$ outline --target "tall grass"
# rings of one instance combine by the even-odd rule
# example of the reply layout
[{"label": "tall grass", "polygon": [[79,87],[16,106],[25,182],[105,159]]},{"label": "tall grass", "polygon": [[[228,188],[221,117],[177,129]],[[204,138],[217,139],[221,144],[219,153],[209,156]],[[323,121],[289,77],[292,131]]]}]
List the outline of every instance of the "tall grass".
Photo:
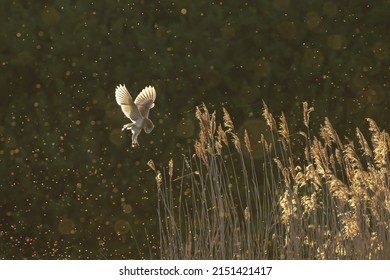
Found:
[{"label": "tall grass", "polygon": [[293,134],[303,140],[302,150],[292,149],[292,135],[289,131],[288,124],[283,113],[277,122],[264,103],[263,114],[271,134],[260,138],[263,156],[262,162],[254,159],[250,138],[245,130],[243,139],[239,139],[228,112],[223,108],[223,125],[217,124],[215,111],[211,115],[205,106],[196,109],[196,117],[199,121],[200,133],[195,143],[195,154],[184,158],[180,174],[174,174],[174,162],[170,161],[168,167],[160,172],[151,160],[148,165],[155,171],[158,196],[158,213],[160,233],[160,251],[162,259],[390,259],[390,220],[389,155],[390,139],[387,131],[381,131],[373,120],[367,119],[371,137],[370,141],[365,138],[360,130],[356,129],[358,145],[349,140],[342,141],[327,118],[321,127],[318,136],[312,136],[310,128],[310,114],[314,109],[303,103],[303,123],[306,131]]}]

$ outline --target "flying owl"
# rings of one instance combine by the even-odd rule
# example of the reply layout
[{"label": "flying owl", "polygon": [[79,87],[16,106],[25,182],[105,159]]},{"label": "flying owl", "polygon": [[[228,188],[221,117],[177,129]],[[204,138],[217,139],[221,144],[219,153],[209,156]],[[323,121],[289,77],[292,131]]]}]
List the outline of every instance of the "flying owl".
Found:
[{"label": "flying owl", "polygon": [[134,101],[131,96],[125,85],[117,85],[115,92],[115,97],[117,102],[121,107],[122,110],[126,117],[130,119],[133,122],[123,125],[122,131],[131,129],[132,133],[132,147],[137,147],[139,146],[137,138],[143,128],[146,133],[149,133],[153,130],[154,126],[153,122],[148,118],[149,110],[154,107],[154,103],[156,96],[156,92],[154,87],[150,86],[144,88],[138,95]]}]

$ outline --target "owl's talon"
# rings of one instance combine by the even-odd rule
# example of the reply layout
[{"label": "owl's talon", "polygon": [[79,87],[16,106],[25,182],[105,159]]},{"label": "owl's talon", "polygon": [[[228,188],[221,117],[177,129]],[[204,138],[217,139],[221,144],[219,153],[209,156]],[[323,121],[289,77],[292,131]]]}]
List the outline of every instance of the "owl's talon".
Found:
[{"label": "owl's talon", "polygon": [[134,124],[132,123],[127,123],[129,124],[125,124],[122,128],[121,131],[122,129],[122,131],[131,129]]}]

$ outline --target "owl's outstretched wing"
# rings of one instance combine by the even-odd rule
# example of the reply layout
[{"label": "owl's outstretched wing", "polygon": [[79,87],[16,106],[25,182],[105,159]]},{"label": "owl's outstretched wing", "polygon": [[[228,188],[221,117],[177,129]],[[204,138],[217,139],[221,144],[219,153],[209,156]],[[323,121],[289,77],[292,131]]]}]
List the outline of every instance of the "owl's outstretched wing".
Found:
[{"label": "owl's outstretched wing", "polygon": [[156,98],[156,92],[154,87],[150,86],[148,86],[143,89],[136,98],[134,102],[138,109],[141,115],[147,118],[149,114],[149,110],[154,107],[154,102]]},{"label": "owl's outstretched wing", "polygon": [[119,105],[120,105],[123,112],[126,116],[127,117],[133,121],[135,121],[139,118],[141,117],[140,113],[131,96],[125,85],[118,85],[116,88],[115,93],[115,97],[118,104]]},{"label": "owl's outstretched wing", "polygon": [[154,129],[154,125],[152,121],[148,118],[145,118],[144,125],[144,131],[149,134]]}]

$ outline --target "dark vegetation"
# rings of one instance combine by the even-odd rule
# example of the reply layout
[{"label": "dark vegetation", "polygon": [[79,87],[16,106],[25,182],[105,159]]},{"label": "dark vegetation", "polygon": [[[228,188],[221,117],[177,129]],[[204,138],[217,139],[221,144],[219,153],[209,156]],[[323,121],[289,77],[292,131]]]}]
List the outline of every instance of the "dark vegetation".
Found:
[{"label": "dark vegetation", "polygon": [[[315,210],[286,214],[291,220],[306,214],[305,224],[276,220],[265,215],[265,209],[250,209],[250,220],[245,221],[246,192],[252,185],[253,175],[258,181],[257,185],[264,186],[261,162],[270,163],[276,155],[263,152],[262,133],[269,144],[273,141],[260,114],[263,99],[277,116],[285,112],[292,140],[288,151],[280,150],[277,139],[273,145],[283,166],[291,156],[304,174],[309,163],[315,162],[315,158],[305,158],[301,149],[318,144],[308,132],[317,137],[326,116],[340,135],[349,135],[357,147],[356,126],[370,139],[374,134],[364,120],[371,117],[383,129],[388,130],[389,125],[390,21],[388,1],[301,1],[297,4],[290,0],[254,1],[132,1],[83,1],[79,0],[37,1],[5,0],[0,11],[0,258],[11,259],[100,259],[157,258],[170,256],[166,251],[160,252],[160,218],[156,212],[157,206],[166,209],[161,200],[164,194],[156,191],[154,176],[146,164],[152,158],[158,171],[172,159],[174,163],[172,180],[191,172],[185,164],[181,166],[184,154],[192,169],[207,178],[203,160],[192,156],[199,129],[194,116],[195,107],[204,102],[210,111],[227,109],[234,121],[235,133],[243,141],[246,129],[252,148],[252,156],[257,173],[253,173],[251,162],[246,162],[248,178],[243,177],[241,155],[231,147],[233,160],[223,147],[226,158],[214,158],[221,169],[226,164],[223,175],[229,177],[232,192],[223,203],[236,203],[238,208],[223,218],[235,223],[226,233],[239,226],[242,232],[234,236],[242,245],[239,253],[233,243],[217,256],[249,257],[246,249],[255,236],[269,237],[267,256],[271,258],[285,257],[311,257],[316,254],[310,242],[320,234],[313,228],[310,234],[304,231],[307,225],[327,227],[333,235],[347,215],[328,225],[324,222],[342,202],[333,202],[331,189],[320,195],[314,182],[285,193],[269,193],[287,189],[287,184],[252,197],[273,207],[272,217],[276,217],[276,201],[285,195],[288,202],[298,191],[300,201],[313,192],[333,205],[317,205]],[[140,135],[140,149],[132,150],[130,135],[119,132],[126,121],[114,98],[114,87],[124,82],[134,96],[147,85],[155,85],[157,92],[156,106],[149,115],[156,125],[152,135]],[[291,256],[285,236],[307,236],[307,245]],[[305,101],[316,109],[310,121],[310,129],[306,132],[301,121],[301,104]],[[374,210],[359,214],[370,216],[369,233],[378,232],[374,243],[384,241]],[[273,176],[265,172],[275,183],[281,186],[285,171],[273,167]],[[346,166],[334,174],[348,187]],[[342,152],[351,141],[340,136],[343,146],[331,146]],[[259,222],[271,221],[267,228],[253,222],[258,215],[265,218]],[[349,204],[341,204],[341,213],[354,213]],[[376,162],[359,154],[366,172],[369,162]],[[242,236],[247,222],[253,229],[250,236]],[[228,237],[220,235],[214,242],[226,242]],[[192,212],[182,216],[182,225]],[[251,254],[259,254],[261,243]],[[350,239],[343,248],[352,248]],[[192,257],[199,257],[191,246]],[[187,256],[178,250],[176,257]],[[372,258],[382,256],[380,249]],[[295,135],[304,130],[306,137]],[[177,195],[174,183],[171,195]],[[244,191],[238,199],[238,188]],[[329,155],[337,156],[334,148]],[[194,200],[202,195],[193,193]],[[240,177],[237,185],[234,176]],[[358,234],[367,234],[365,229]]]}]

